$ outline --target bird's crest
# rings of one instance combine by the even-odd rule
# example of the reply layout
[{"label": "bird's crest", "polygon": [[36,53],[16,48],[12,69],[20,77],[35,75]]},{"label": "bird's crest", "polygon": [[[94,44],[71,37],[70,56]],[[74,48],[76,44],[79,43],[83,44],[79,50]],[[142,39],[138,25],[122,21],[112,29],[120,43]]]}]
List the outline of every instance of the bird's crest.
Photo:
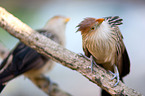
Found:
[{"label": "bird's crest", "polygon": [[77,31],[85,31],[93,25],[96,21],[96,19],[94,18],[86,18],[77,26],[75,26],[79,28],[78,29]]}]

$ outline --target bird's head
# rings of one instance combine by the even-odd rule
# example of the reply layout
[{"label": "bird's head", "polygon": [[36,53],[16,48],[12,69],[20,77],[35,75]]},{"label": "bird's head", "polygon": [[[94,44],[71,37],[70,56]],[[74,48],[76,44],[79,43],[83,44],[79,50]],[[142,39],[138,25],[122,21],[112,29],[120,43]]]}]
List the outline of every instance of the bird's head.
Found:
[{"label": "bird's head", "polygon": [[56,22],[54,23],[62,22],[66,24],[66,23],[71,19],[64,16],[56,16],[52,17],[49,21],[50,22]]},{"label": "bird's head", "polygon": [[55,16],[51,18],[46,24],[43,28],[45,31],[46,29],[48,33],[49,32],[53,33],[57,35],[60,41],[61,46],[62,45],[65,45],[65,31],[67,22],[71,19],[63,16]]},{"label": "bird's head", "polygon": [[44,27],[44,29],[48,29],[51,30],[52,28],[52,30],[56,29],[60,30],[62,29],[60,28],[65,29],[65,27],[67,23],[67,22],[71,19],[63,16],[55,16],[53,17],[48,21]]},{"label": "bird's head", "polygon": [[78,29],[77,31],[81,31],[81,34],[89,33],[90,32],[98,30],[97,29],[104,20],[104,18],[98,18],[100,19],[92,18],[88,18],[84,19],[78,26],[77,25]]}]

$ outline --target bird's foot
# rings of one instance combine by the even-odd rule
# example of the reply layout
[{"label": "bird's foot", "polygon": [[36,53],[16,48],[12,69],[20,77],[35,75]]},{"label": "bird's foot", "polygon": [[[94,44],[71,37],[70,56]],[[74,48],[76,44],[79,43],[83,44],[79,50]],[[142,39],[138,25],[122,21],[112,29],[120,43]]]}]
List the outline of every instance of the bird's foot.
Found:
[{"label": "bird's foot", "polygon": [[87,58],[85,59],[90,60],[90,58],[89,58],[85,55],[81,53],[79,53],[77,54],[81,57]]},{"label": "bird's foot", "polygon": [[81,53],[78,53],[78,55],[87,59],[87,60],[91,60],[91,66],[88,68],[91,68],[91,73],[93,73],[94,69],[93,71],[93,66],[97,64],[96,63],[94,60],[92,54],[90,58],[89,58],[85,55]]},{"label": "bird's foot", "polygon": [[88,68],[91,68],[91,72],[93,72],[93,69],[94,61],[92,56],[89,58],[85,55],[81,53],[78,53],[78,55],[87,59],[87,60],[91,60],[91,66]]},{"label": "bird's foot", "polygon": [[[116,77],[117,81],[114,85],[115,88],[119,83],[120,79],[120,78],[118,70],[118,68],[114,74],[112,71],[109,71],[113,76],[114,77],[110,80],[114,80]],[[116,66],[116,68],[117,68],[117,67]]]}]

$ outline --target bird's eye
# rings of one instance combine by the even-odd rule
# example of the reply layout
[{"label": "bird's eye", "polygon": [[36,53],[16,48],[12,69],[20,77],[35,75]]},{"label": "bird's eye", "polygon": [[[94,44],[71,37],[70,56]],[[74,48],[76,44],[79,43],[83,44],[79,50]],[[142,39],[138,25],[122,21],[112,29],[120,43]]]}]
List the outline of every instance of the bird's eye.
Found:
[{"label": "bird's eye", "polygon": [[95,27],[91,27],[91,30],[95,30]]}]

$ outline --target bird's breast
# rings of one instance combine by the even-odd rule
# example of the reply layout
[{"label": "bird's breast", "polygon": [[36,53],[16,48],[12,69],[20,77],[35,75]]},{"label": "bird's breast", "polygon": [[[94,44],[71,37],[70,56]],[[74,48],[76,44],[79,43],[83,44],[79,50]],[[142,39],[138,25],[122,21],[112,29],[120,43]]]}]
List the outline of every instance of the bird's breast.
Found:
[{"label": "bird's breast", "polygon": [[91,54],[96,58],[98,64],[99,62],[100,64],[102,63],[111,62],[115,62],[114,60],[115,58],[114,53],[116,52],[115,43],[113,39],[111,38],[110,37],[110,36],[99,37],[98,34],[95,34],[91,36],[85,40],[84,39],[86,47]]}]

